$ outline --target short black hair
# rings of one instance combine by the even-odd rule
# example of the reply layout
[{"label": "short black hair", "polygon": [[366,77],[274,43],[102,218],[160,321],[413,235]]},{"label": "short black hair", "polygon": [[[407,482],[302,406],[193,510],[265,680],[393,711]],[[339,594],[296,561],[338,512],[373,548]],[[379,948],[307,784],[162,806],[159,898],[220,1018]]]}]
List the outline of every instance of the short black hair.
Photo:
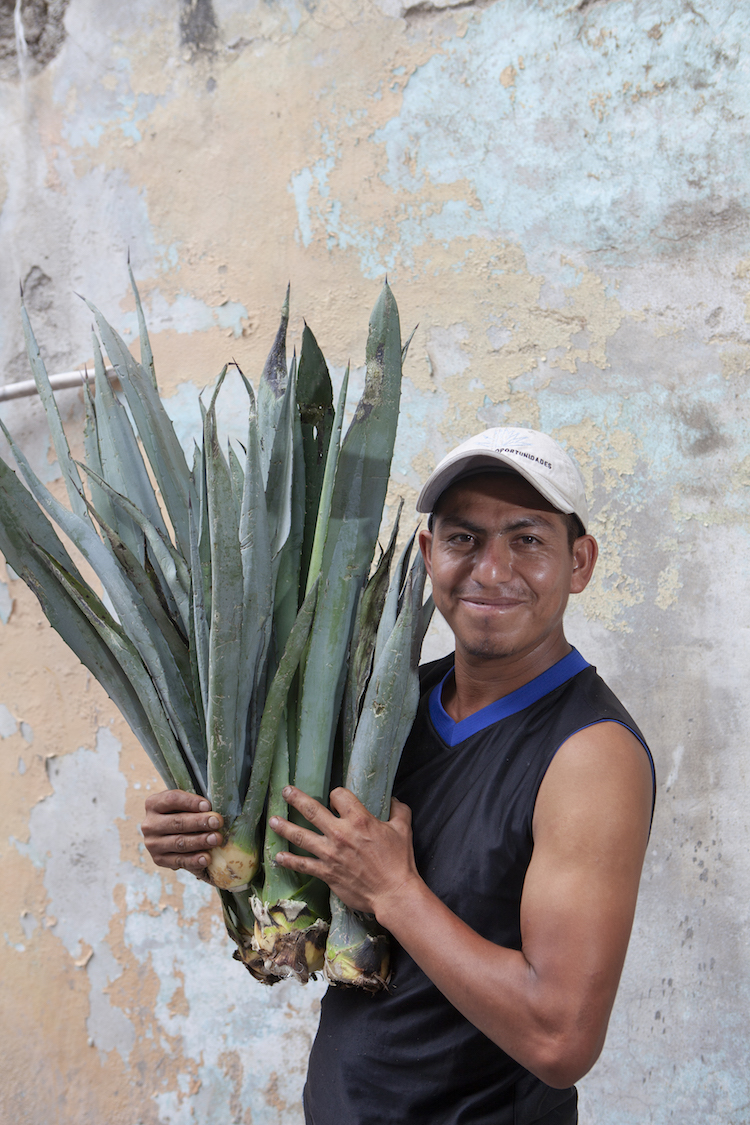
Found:
[{"label": "short black hair", "polygon": [[[576,539],[586,534],[585,528],[577,514],[573,513],[559,513],[564,519],[566,526],[569,549],[572,553]],[[434,510],[428,516],[427,528],[432,533],[434,525],[434,516],[439,513],[440,502],[444,494],[441,494],[436,503]]]}]

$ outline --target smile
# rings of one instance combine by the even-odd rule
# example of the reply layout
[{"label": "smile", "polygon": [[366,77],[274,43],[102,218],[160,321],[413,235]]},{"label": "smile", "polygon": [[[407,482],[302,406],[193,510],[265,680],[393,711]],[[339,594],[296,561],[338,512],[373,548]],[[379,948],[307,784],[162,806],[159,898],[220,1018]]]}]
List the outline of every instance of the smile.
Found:
[{"label": "smile", "polygon": [[459,597],[460,603],[470,609],[476,609],[480,611],[510,610],[522,606],[526,604],[523,599],[515,599],[507,598],[496,600],[492,600],[468,597]]}]

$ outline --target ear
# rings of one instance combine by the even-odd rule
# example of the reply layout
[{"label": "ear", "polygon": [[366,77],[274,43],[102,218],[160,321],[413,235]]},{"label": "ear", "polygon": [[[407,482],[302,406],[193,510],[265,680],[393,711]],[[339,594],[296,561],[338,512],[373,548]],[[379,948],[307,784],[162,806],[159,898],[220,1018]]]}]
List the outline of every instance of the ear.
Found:
[{"label": "ear", "polygon": [[433,538],[432,532],[426,529],[422,529],[419,533],[418,539],[420,550],[422,554],[427,572],[430,579],[432,578],[431,557]]},{"label": "ear", "polygon": [[584,535],[575,540],[573,547],[573,566],[571,574],[570,593],[574,594],[581,593],[589,583],[598,557],[598,546],[596,540],[590,535]]}]

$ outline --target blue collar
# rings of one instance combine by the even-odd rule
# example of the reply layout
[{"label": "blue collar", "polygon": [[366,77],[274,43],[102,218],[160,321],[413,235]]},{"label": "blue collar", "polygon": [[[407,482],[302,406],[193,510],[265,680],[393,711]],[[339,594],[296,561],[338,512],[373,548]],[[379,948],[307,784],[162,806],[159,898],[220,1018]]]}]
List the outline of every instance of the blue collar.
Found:
[{"label": "blue collar", "polygon": [[445,682],[453,672],[452,667],[430,694],[429,713],[437,733],[448,746],[453,747],[472,735],[478,733],[491,725],[524,709],[590,666],[574,647],[569,654],[535,678],[509,694],[479,710],[462,721],[456,722],[448,715],[442,704],[442,693]]}]

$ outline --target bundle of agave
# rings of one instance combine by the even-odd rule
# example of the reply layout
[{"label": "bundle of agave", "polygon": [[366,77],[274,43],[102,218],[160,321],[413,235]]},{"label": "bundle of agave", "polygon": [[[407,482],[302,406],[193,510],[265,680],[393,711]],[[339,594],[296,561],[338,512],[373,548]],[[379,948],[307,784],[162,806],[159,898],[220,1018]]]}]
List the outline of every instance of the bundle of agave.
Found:
[{"label": "bundle of agave", "polygon": [[[299,361],[287,369],[288,292],[276,338],[261,376],[257,399],[241,372],[248,398],[248,430],[242,460],[233,446],[221,450],[215,405],[227,368],[223,369],[203,418],[203,437],[190,468],[157,390],[153,357],[140,301],[131,270],[140,335],[140,363],[92,304],[99,336],[122,387],[124,403],[108,383],[99,340],[94,336],[94,396],[86,386],[85,465],[72,459],[42,358],[24,308],[22,318],[29,357],[68,494],[69,509],[47,490],[0,421],[27,488],[0,458],[0,547],[7,561],[35,592],[51,624],[104,687],[133,730],[167,786],[206,795],[225,820],[224,842],[212,852],[207,876],[221,894],[225,923],[248,970],[268,984],[289,975],[302,981],[322,967],[329,915],[327,887],[274,865],[274,854],[286,844],[265,828],[265,872],[260,863],[264,814],[288,813],[280,792],[288,781],[324,801],[337,747],[341,774],[377,816],[387,815],[395,766],[417,706],[416,665],[429,609],[422,606],[424,575],[417,565],[406,579],[407,553],[388,582],[396,535],[368,581],[382,515],[398,416],[403,349],[395,300],[386,282],[370,319],[365,387],[349,430],[341,443],[347,376],[335,412],[327,365],[309,327],[304,330]],[[332,978],[378,988],[388,979],[383,939],[371,922],[334,902],[334,928],[326,972]],[[104,587],[101,598],[76,567],[53,522],[85,557]]]}]

